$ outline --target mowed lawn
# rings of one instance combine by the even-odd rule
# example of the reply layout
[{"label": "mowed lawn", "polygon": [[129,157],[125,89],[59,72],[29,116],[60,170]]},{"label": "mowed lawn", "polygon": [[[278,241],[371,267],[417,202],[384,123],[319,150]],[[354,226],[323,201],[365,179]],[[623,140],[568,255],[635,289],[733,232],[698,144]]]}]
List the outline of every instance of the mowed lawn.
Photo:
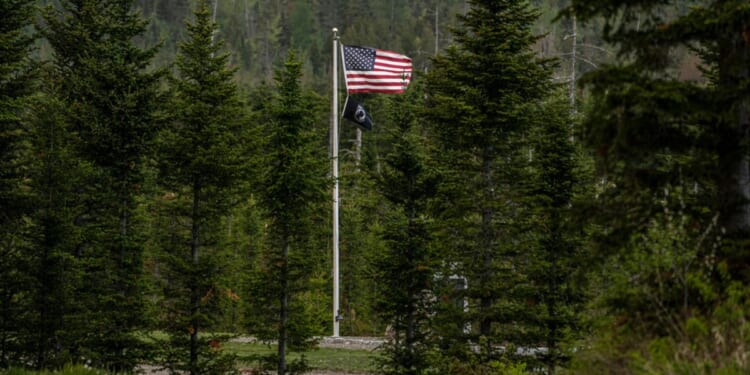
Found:
[{"label": "mowed lawn", "polygon": [[[320,348],[306,352],[305,356],[309,364],[313,369],[350,374],[365,374],[371,372],[375,369],[374,360],[378,353],[369,350],[355,349]],[[224,350],[229,353],[235,354],[239,357],[238,368],[253,368],[258,367],[258,362],[251,359],[277,352],[275,346],[258,343],[227,342],[222,345]],[[7,375],[104,375],[108,372],[77,366],[67,366],[61,371],[36,371],[16,369],[0,370],[0,374]],[[289,353],[288,360],[294,360],[300,358],[300,353]]]},{"label": "mowed lawn", "polygon": [[[374,359],[377,355],[377,352],[366,350],[356,350],[329,348],[319,348],[304,353],[309,365],[317,370],[325,370],[358,373],[366,373],[374,370]],[[230,342],[223,344],[223,348],[229,353],[237,354],[240,358],[239,363],[240,367],[256,367],[258,362],[248,362],[247,358],[249,358],[271,354],[276,352],[276,346],[257,343],[248,343]],[[288,353],[288,360],[295,360],[300,357],[300,353]]]}]

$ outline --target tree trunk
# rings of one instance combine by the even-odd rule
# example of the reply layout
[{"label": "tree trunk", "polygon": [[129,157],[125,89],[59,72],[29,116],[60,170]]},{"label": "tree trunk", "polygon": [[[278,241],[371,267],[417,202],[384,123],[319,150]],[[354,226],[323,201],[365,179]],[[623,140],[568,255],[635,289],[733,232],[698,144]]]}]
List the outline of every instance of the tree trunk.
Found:
[{"label": "tree trunk", "polygon": [[[50,337],[49,322],[50,318],[48,312],[49,304],[50,288],[45,279],[40,290],[40,294],[38,303],[39,323],[36,346],[37,344],[36,363],[35,368],[41,371],[44,367],[46,362],[47,344],[46,340]],[[44,243],[40,262],[41,266],[37,272],[45,272],[50,266],[49,261],[52,244]],[[51,220],[45,220],[46,224],[44,230],[48,232]],[[47,232],[45,238],[51,237]]]},{"label": "tree trunk", "polygon": [[[548,329],[547,343],[548,357],[548,375],[554,375],[558,360],[557,337],[558,332],[557,317],[557,305],[559,300],[557,278],[558,271],[557,267],[560,260],[558,244],[563,244],[563,238],[559,234],[562,229],[560,225],[561,217],[556,212],[551,215],[550,236],[549,243],[546,244],[547,250],[546,255],[549,259],[551,267],[547,276],[549,281],[549,287],[547,299]],[[557,211],[561,207],[553,207],[553,210]]]},{"label": "tree trunk", "polygon": [[571,57],[571,65],[569,93],[569,100],[572,113],[576,113],[575,105],[576,101],[576,83],[577,77],[576,73],[577,45],[577,21],[575,15],[572,18],[572,31],[571,36],[572,40]]},{"label": "tree trunk", "polygon": [[[197,318],[200,310],[200,292],[194,275],[190,277],[191,301],[191,324],[189,350],[189,365],[190,375],[198,375],[197,363],[198,361],[198,343],[199,327],[200,323]],[[201,191],[202,187],[198,178],[193,185],[193,197],[191,217],[192,217],[191,230],[191,260],[194,267],[197,266],[199,259],[200,233],[200,219],[199,221],[200,209]]]},{"label": "tree trunk", "polygon": [[362,130],[358,128],[356,129],[355,152],[355,162],[356,172],[359,173],[360,171],[361,156],[362,150]]},{"label": "tree trunk", "polygon": [[[407,326],[406,327],[405,348],[411,359],[414,359],[415,348],[414,350],[416,322],[416,312],[419,302],[419,294],[415,295],[410,295],[406,319]],[[416,214],[416,210],[412,207],[409,211],[409,215],[408,222],[409,232],[412,232],[415,224]],[[410,247],[407,250],[409,264],[414,265],[416,256],[414,248]],[[410,177],[412,187],[417,178],[412,174]]]},{"label": "tree trunk", "polygon": [[493,152],[493,148],[489,146],[484,149],[482,157],[482,169],[481,174],[484,185],[481,229],[481,250],[483,261],[479,287],[481,291],[480,304],[481,320],[479,330],[480,335],[490,338],[492,318],[489,312],[494,302],[494,299],[489,291],[491,280],[493,275],[494,247],[494,233],[493,229],[494,211],[492,205],[494,201],[494,186],[492,176],[491,164]]},{"label": "tree trunk", "polygon": [[289,286],[288,273],[288,259],[289,245],[287,240],[285,237],[282,246],[281,284],[282,288],[280,296],[279,326],[278,339],[278,366],[277,375],[286,375],[286,347],[288,339],[287,327],[288,313]]}]

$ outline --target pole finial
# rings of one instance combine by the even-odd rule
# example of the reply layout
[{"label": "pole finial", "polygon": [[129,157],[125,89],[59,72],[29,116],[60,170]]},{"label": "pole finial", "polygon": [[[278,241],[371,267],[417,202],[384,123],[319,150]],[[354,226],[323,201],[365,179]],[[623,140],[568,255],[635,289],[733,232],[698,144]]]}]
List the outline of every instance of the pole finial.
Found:
[{"label": "pole finial", "polygon": [[332,32],[335,34],[339,33],[338,32],[338,30],[335,26],[333,29],[332,27]]}]

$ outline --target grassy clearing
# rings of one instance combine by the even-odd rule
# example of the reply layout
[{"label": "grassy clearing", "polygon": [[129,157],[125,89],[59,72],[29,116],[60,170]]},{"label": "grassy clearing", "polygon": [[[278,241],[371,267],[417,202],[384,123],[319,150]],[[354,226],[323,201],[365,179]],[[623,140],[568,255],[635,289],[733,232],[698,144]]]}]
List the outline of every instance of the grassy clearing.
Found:
[{"label": "grassy clearing", "polygon": [[11,369],[0,371],[0,374],[7,375],[107,375],[108,373],[104,371],[86,368],[79,366],[65,366],[62,370],[56,371],[40,371],[42,372],[28,370],[16,369]]},{"label": "grassy clearing", "polygon": [[[310,366],[316,369],[346,372],[362,373],[366,373],[374,370],[373,358],[376,354],[370,351],[364,350],[356,350],[325,348],[319,348],[305,353],[305,356]],[[228,352],[240,356],[240,367],[256,367],[258,363],[247,360],[250,358],[276,353],[276,346],[257,343],[238,343],[230,342],[223,345],[224,349]],[[288,356],[289,360],[294,360],[300,358],[300,353],[290,353]]]},{"label": "grassy clearing", "polygon": [[[320,348],[304,353],[309,365],[316,370],[340,371],[346,373],[367,373],[375,370],[373,360],[377,354],[367,350],[356,350],[325,348]],[[251,368],[258,367],[258,362],[254,358],[276,353],[276,346],[259,343],[249,343],[229,342],[222,345],[224,350],[239,357],[238,367],[245,368]],[[1,375],[108,375],[108,372],[76,366],[67,366],[63,369],[58,371],[44,371],[40,372],[20,369],[12,369],[0,371]],[[287,356],[290,361],[300,358],[300,353],[291,353]]]}]

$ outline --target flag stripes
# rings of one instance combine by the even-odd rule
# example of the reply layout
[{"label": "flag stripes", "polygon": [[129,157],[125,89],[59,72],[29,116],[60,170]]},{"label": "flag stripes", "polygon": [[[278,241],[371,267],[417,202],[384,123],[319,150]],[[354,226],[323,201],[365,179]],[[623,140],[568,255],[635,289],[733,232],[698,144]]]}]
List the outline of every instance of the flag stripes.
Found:
[{"label": "flag stripes", "polygon": [[344,45],[343,50],[344,67],[348,93],[402,93],[410,82],[412,71],[412,63],[409,57],[393,52],[368,47],[350,46]]}]

